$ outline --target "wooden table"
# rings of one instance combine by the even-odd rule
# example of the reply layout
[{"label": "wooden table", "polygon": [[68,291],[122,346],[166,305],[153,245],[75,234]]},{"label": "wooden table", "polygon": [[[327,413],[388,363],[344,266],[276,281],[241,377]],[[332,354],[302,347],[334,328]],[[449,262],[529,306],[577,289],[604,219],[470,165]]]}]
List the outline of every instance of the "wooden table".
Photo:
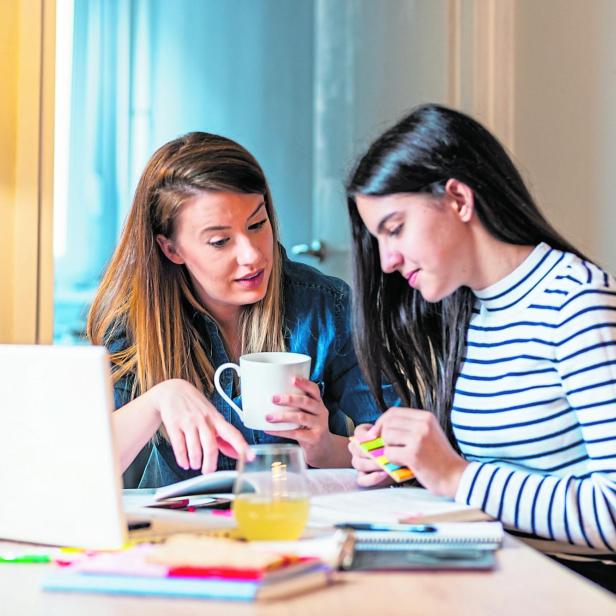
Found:
[{"label": "wooden table", "polygon": [[[490,572],[342,573],[331,587],[279,601],[251,603],[127,597],[86,594],[50,593],[41,591],[41,581],[48,569],[48,565],[0,565],[0,614],[8,616],[52,615],[75,616],[134,616],[138,614],[149,616],[223,614],[227,616],[261,615],[272,616],[319,616],[364,614],[394,616],[399,614],[407,616],[440,614],[460,616],[497,615],[534,616],[548,614],[559,616],[616,616],[616,600],[614,596],[548,559],[512,537],[507,536],[503,549],[498,554],[498,567]],[[10,549],[10,543],[0,543],[0,549]]]}]

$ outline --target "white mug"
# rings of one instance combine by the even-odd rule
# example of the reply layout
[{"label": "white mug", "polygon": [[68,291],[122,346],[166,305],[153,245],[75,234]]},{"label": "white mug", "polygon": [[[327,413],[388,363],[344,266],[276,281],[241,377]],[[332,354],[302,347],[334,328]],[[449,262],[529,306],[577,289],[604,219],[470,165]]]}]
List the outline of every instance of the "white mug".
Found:
[{"label": "white mug", "polygon": [[[214,376],[214,384],[219,394],[238,414],[246,427],[259,430],[278,431],[298,429],[299,423],[271,423],[266,420],[267,414],[294,411],[293,407],[287,407],[274,404],[272,400],[274,395],[293,393],[299,394],[304,393],[292,385],[292,377],[299,376],[308,379],[310,374],[311,357],[303,354],[287,352],[265,352],[241,355],[239,365],[229,362],[218,367]],[[220,384],[220,376],[225,369],[234,369],[239,376],[243,409],[238,407],[223,390]]]}]

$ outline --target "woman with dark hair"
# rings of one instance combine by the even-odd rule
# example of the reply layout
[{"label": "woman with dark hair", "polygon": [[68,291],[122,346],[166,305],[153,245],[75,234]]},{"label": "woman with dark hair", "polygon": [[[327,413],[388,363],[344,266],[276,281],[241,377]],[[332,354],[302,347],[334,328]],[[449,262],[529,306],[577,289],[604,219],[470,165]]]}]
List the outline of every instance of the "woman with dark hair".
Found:
[{"label": "woman with dark hair", "polygon": [[[379,392],[382,378],[394,384],[403,405],[385,411],[374,424],[357,427],[359,440],[383,436],[386,456],[394,463],[409,466],[425,488],[480,508],[508,526],[538,538],[548,552],[574,555],[576,569],[615,589],[616,567],[599,564],[616,550],[616,282],[558,234],[539,211],[516,168],[498,141],[473,118],[438,105],[423,105],[375,140],[353,171],[347,189],[353,236],[356,298],[354,335],[360,365],[383,411],[388,407]],[[386,475],[352,442],[353,462],[365,486],[385,483]]]},{"label": "woman with dark hair", "polygon": [[[123,471],[149,441],[152,446],[146,468],[136,482],[142,487],[166,485],[210,470],[232,468],[238,455],[247,453],[248,444],[294,440],[304,449],[306,460],[311,466],[351,466],[347,444],[347,416],[356,422],[376,419],[377,408],[360,373],[351,340],[349,286],[310,267],[288,260],[279,242],[275,212],[265,175],[254,157],[238,143],[220,136],[195,131],[165,144],[154,153],[142,174],[122,236],[92,305],[88,320],[88,339],[110,348],[117,410],[112,417]],[[268,415],[273,431],[280,422],[298,423],[301,429],[269,432],[248,429],[212,387],[215,368],[244,354],[265,351],[292,351],[312,356],[311,380],[296,378],[295,386],[301,393],[280,392],[276,404],[293,408]],[[235,395],[233,382],[228,372],[221,382],[228,396]]]}]

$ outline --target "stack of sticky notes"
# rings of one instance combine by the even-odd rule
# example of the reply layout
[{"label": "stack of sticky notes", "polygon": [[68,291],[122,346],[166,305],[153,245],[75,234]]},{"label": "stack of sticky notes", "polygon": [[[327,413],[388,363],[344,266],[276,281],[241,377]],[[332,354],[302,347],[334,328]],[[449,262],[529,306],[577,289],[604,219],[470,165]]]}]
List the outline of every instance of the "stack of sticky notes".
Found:
[{"label": "stack of sticky notes", "polygon": [[414,477],[413,473],[409,468],[391,463],[384,454],[384,443],[382,437],[358,443],[362,450],[370,455],[383,470],[398,483],[408,480]]}]

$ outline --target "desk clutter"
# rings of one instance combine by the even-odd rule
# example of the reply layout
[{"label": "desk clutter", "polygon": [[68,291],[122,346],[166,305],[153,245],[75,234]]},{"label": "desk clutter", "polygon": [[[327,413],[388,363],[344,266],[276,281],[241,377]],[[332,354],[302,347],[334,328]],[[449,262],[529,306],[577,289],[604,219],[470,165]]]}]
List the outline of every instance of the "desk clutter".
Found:
[{"label": "desk clutter", "polygon": [[151,520],[141,526],[132,522],[128,542],[122,551],[55,550],[48,553],[17,554],[4,562],[53,562],[42,584],[45,591],[198,598],[243,601],[279,599],[325,587],[334,581],[335,571],[423,570],[491,569],[495,563],[495,553],[502,543],[503,531],[501,522],[485,521],[487,516],[481,511],[415,487],[357,490],[354,472],[350,468],[312,474],[309,523],[303,535],[298,541],[245,541],[229,507],[233,501],[233,494],[203,494],[204,482],[215,480],[220,488],[220,477],[199,477],[199,485],[170,486],[165,494],[128,490],[124,495],[125,510],[138,519]]},{"label": "desk clutter", "polygon": [[200,534],[177,534],[157,543],[137,543],[120,552],[82,552],[54,559],[56,564],[44,581],[43,590],[56,591],[237,600],[262,600],[283,598],[324,587],[333,581],[333,573],[336,569],[361,571],[430,569],[491,569],[494,565],[494,553],[502,544],[503,530],[500,522],[475,522],[426,525],[376,525],[371,529],[366,526],[353,525],[328,533],[321,532],[298,541],[252,542]]},{"label": "desk clutter", "polygon": [[255,549],[255,545],[230,539],[187,534],[178,534],[158,544],[143,543],[119,552],[105,552],[90,554],[67,565],[58,564],[44,580],[43,589],[49,591],[68,591],[115,594],[242,600],[273,599],[286,597],[327,585],[331,578],[332,568],[317,557],[304,557],[261,549]]}]

